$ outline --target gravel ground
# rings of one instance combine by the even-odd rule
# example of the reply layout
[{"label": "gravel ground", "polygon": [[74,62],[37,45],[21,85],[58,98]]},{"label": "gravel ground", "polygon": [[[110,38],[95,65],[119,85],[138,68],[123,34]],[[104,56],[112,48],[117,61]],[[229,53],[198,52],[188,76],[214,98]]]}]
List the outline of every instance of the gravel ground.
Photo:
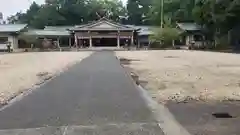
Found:
[{"label": "gravel ground", "polygon": [[20,53],[12,54],[0,55],[0,87],[1,85],[0,94],[0,104],[6,104],[10,99],[27,90],[36,85],[40,84],[46,80],[50,79],[56,74],[61,72],[77,62],[78,62],[85,58],[91,54],[91,52],[45,52],[41,53]]},{"label": "gravel ground", "polygon": [[152,95],[158,102],[164,103],[167,101],[174,101],[181,102],[191,100],[211,101],[234,100],[240,100],[240,55],[238,54],[217,53],[213,52],[190,51],[180,50],[163,50],[159,51],[120,51],[115,54],[120,58],[124,58],[131,61],[123,64],[131,69],[140,76],[140,80],[145,87]]}]

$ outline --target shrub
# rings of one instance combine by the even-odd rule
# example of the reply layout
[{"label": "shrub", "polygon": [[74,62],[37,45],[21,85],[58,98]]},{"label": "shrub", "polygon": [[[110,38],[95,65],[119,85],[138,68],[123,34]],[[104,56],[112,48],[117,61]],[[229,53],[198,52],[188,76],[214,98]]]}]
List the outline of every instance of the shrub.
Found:
[{"label": "shrub", "polygon": [[223,36],[215,39],[217,40],[215,41],[216,43],[215,42],[216,45],[214,49],[219,50],[229,49],[228,36]]},{"label": "shrub", "polygon": [[222,36],[220,37],[216,37],[215,40],[207,42],[207,48],[211,50],[225,50],[230,48],[230,46],[228,42],[228,37],[226,36]]},{"label": "shrub", "polygon": [[156,48],[156,47],[159,48],[165,48],[172,47],[172,44],[173,40],[179,39],[180,33],[180,31],[175,28],[167,27],[166,28],[153,30],[154,32],[154,33],[151,37],[150,35],[150,40],[153,44],[153,47]]}]

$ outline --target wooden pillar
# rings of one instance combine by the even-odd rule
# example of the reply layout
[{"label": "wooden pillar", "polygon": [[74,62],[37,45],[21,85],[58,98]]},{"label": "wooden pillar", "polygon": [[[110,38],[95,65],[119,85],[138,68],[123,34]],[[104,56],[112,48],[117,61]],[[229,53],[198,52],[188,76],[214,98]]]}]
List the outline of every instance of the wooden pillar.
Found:
[{"label": "wooden pillar", "polygon": [[118,30],[117,43],[117,47],[120,48],[120,32]]},{"label": "wooden pillar", "polygon": [[76,35],[74,36],[75,40],[75,47],[78,48],[78,40]]},{"label": "wooden pillar", "polygon": [[137,39],[137,44],[138,48],[142,48],[141,47],[138,36],[137,35],[136,41]]},{"label": "wooden pillar", "polygon": [[131,41],[131,45],[134,45],[134,31],[132,32]]},{"label": "wooden pillar", "polygon": [[83,41],[82,40],[84,39],[80,38],[79,40],[80,48],[83,48]]},{"label": "wooden pillar", "polygon": [[90,31],[88,31],[89,37],[89,46],[90,48],[93,47],[92,40],[92,36]]},{"label": "wooden pillar", "polygon": [[71,49],[71,41],[72,41],[70,36],[69,39],[69,46]]},{"label": "wooden pillar", "polygon": [[89,46],[90,48],[93,47],[92,42],[92,36],[90,36],[89,41]]},{"label": "wooden pillar", "polygon": [[62,49],[60,45],[60,38],[58,36],[57,40],[57,44],[60,50],[61,52],[62,50]]}]

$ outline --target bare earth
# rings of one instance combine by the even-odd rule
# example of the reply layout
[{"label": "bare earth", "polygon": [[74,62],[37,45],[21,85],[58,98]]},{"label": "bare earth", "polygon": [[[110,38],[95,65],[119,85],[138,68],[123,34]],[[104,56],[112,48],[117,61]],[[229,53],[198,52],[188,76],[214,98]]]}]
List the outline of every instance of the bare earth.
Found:
[{"label": "bare earth", "polygon": [[139,75],[141,80],[148,81],[145,87],[152,95],[158,101],[163,103],[167,101],[175,101],[180,102],[188,100],[213,101],[232,100],[240,100],[240,55],[238,54],[217,53],[211,52],[192,51],[176,50],[163,50],[159,51],[148,51],[116,52],[116,55],[120,58],[132,59],[130,64],[124,65],[133,69],[133,71]]},{"label": "bare earth", "polygon": [[0,55],[0,105],[4,104],[12,98],[36,85],[40,84],[46,80],[51,79],[55,75],[61,72],[77,62],[78,62],[85,58],[91,54],[91,52],[46,52],[40,53],[26,53],[10,54]]}]

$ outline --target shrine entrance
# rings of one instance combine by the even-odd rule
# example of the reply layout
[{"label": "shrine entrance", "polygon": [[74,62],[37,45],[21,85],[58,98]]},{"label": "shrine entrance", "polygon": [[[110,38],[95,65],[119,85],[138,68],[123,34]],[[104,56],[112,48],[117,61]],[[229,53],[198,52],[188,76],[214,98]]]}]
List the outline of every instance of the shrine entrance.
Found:
[{"label": "shrine entrance", "polygon": [[94,39],[93,40],[93,46],[98,47],[116,47],[117,45],[117,38],[96,38]]},{"label": "shrine entrance", "polygon": [[126,43],[133,45],[135,44],[136,35],[137,33],[137,29],[111,21],[105,18],[103,18],[99,20],[85,25],[80,26],[70,29],[74,35],[75,39],[75,44],[79,47],[116,47],[120,48],[122,46]]}]

